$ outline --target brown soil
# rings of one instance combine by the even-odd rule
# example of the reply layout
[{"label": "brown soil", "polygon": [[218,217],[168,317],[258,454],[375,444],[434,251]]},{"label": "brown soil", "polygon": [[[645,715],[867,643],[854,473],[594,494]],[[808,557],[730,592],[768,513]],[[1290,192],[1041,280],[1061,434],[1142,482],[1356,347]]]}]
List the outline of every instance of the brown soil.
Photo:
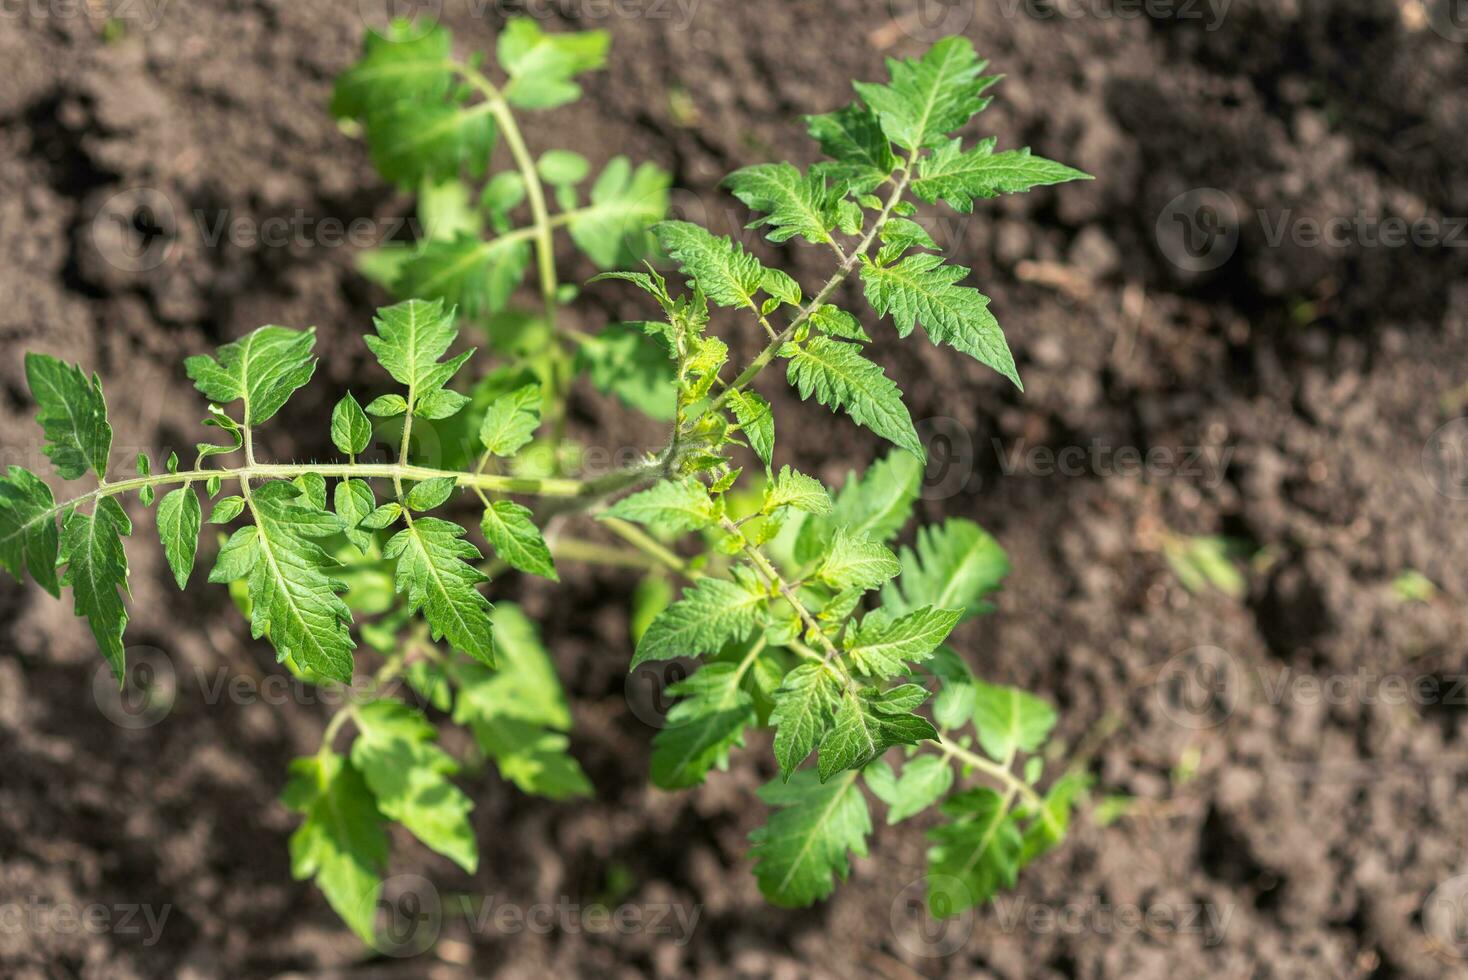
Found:
[{"label": "brown soil", "polygon": [[[1062,733],[1108,793],[1139,797],[1127,816],[1105,828],[1084,814],[1071,841],[1031,869],[1005,902],[926,933],[907,902],[922,874],[924,820],[884,828],[831,902],[796,914],[765,906],[747,869],[745,834],[763,818],[752,792],[771,767],[762,742],[699,791],[673,795],[646,788],[649,729],[624,698],[627,574],[573,570],[563,585],[496,584],[542,619],[577,716],[573,747],[598,787],[596,801],[559,805],[527,799],[489,774],[471,784],[485,860],[472,880],[402,840],[392,870],[503,903],[675,904],[700,915],[690,937],[471,929],[453,919],[434,957],[368,962],[311,886],[290,882],[286,841],[295,821],[276,801],[288,759],[314,749],[327,709],[209,699],[218,677],[264,678],[281,670],[216,588],[175,591],[154,545],[151,513],[135,510],[133,660],[167,659],[179,677],[174,709],[151,728],[122,729],[96,707],[94,646],[68,608],[35,591],[0,585],[0,908],[40,909],[43,924],[0,919],[0,974],[22,977],[243,977],[328,969],[379,975],[1146,977],[1433,977],[1468,974],[1423,910],[1435,888],[1464,871],[1468,719],[1463,691],[1468,504],[1437,491],[1421,458],[1434,429],[1463,410],[1441,399],[1468,380],[1466,253],[1450,246],[1315,245],[1270,234],[1279,219],[1468,215],[1468,58],[1417,0],[1234,0],[1222,20],[1115,16],[1106,2],[1062,5],[1084,17],[1045,16],[1042,3],[955,4],[947,14],[1008,77],[982,129],[1100,175],[1098,181],[1002,200],[937,225],[994,300],[1028,384],[1022,395],[977,366],[882,329],[879,353],[930,430],[957,440],[957,471],[936,476],[923,516],[969,515],[999,535],[1016,567],[995,614],[959,636],[970,662],[988,678],[1032,686],[1062,708]],[[377,379],[358,340],[381,296],[353,272],[351,247],[209,244],[216,216],[390,221],[408,211],[324,111],[332,76],[352,60],[364,28],[355,3],[233,1],[165,4],[154,28],[134,3],[116,41],[72,4],[10,5],[0,26],[0,344],[0,439],[8,463],[41,464],[20,362],[26,348],[64,354],[103,374],[121,447],[182,448],[196,441],[201,404],[182,379],[181,360],[266,322],[320,327],[324,368],[269,436],[280,459],[326,449],[324,418],[334,392]],[[923,29],[906,0],[712,0],[605,17],[599,4],[551,3],[550,25],[609,26],[614,60],[582,105],[546,116],[531,143],[656,160],[675,172],[680,209],[726,226],[740,215],[715,184],[731,168],[766,159],[811,160],[798,115],[840,105],[850,79],[877,76],[883,55],[920,51]],[[1237,203],[1237,251],[1216,269],[1187,274],[1160,218],[1179,193],[1216,187]],[[1257,550],[1242,597],[1183,589],[1160,550],[1167,533],[1232,535]],[[862,432],[784,399],[781,456],[831,480],[880,451]],[[115,194],[156,192],[157,268],[122,270],[93,219]],[[1121,470],[1105,461],[1053,476],[1028,449],[1201,447],[1205,469]],[[650,446],[658,434],[583,393],[574,420],[588,443]],[[1200,655],[1232,681],[1204,717],[1165,693]],[[465,51],[490,48],[501,14],[450,0],[446,17]],[[1362,694],[1392,675],[1443,680],[1438,694],[1394,704]],[[110,929],[69,928],[51,912],[96,903],[112,916]],[[1390,583],[1411,568],[1439,586],[1430,602],[1403,603]],[[636,311],[631,296],[585,300],[586,326]],[[132,903],[169,911],[160,931],[118,921]],[[808,284],[824,275],[824,256],[795,248],[793,267]],[[1344,697],[1308,697],[1309,680],[1353,679]],[[1117,906],[1160,909],[1174,918],[1138,927]]]}]

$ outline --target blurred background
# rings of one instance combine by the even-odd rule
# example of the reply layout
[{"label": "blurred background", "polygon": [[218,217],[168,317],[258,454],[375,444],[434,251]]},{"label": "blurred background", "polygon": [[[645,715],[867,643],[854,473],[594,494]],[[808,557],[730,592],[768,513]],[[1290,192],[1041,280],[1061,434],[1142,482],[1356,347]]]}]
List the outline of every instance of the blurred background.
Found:
[{"label": "blurred background", "polygon": [[[675,212],[727,235],[746,220],[718,180],[750,162],[817,159],[800,117],[846,104],[850,85],[947,34],[964,33],[1007,79],[970,129],[1087,170],[1098,179],[981,204],[972,215],[925,211],[922,221],[992,299],[1027,385],[1022,394],[979,365],[868,327],[933,451],[920,517],[969,516],[997,535],[1015,565],[995,612],[956,637],[971,666],[988,680],[1027,686],[1059,706],[1064,743],[1097,780],[1071,838],[994,905],[938,924],[922,915],[923,820],[882,828],[833,899],[805,912],[768,907],[748,871],[745,837],[763,818],[752,794],[774,766],[760,739],[702,789],[670,795],[647,785],[648,745],[657,725],[626,684],[631,574],[567,565],[559,587],[508,575],[489,589],[539,617],[576,717],[571,746],[597,788],[593,801],[534,801],[489,772],[469,783],[484,860],[471,878],[405,838],[394,848],[394,889],[460,896],[476,914],[442,916],[430,954],[369,959],[312,886],[290,881],[286,841],[296,821],[277,801],[289,758],[314,751],[330,709],[291,687],[219,588],[174,589],[155,543],[152,512],[136,508],[129,660],[155,697],[118,696],[80,620],[38,591],[0,583],[0,975],[23,977],[469,976],[1290,977],[1468,976],[1468,688],[1463,637],[1468,634],[1468,350],[1468,7],[1457,0],[446,0],[416,5],[452,28],[461,53],[490,49],[507,15],[530,14],[549,30],[606,28],[612,57],[582,102],[529,124],[530,147],[567,146],[600,164],[621,153],[673,172]],[[332,81],[391,10],[386,0],[22,0],[0,3],[0,442],[8,464],[34,456],[36,436],[20,353],[35,348],[95,367],[107,388],[119,452],[193,445],[203,403],[185,382],[181,362],[264,323],[319,327],[322,369],[268,436],[276,458],[308,458],[329,448],[325,419],[339,391],[377,372],[359,339],[385,295],[354,270],[358,245],[324,229],[363,220],[370,246],[402,235],[413,201],[389,188],[327,110]],[[768,385],[781,419],[781,459],[833,483],[885,450],[861,431]],[[573,403],[571,430],[590,445],[655,446],[659,430],[587,389]],[[582,330],[640,315],[636,298],[618,290],[577,304]],[[825,278],[825,256],[794,246],[781,259],[805,283]],[[584,910],[629,908],[638,928],[596,929]],[[115,213],[135,218],[126,248],[107,229]]]}]

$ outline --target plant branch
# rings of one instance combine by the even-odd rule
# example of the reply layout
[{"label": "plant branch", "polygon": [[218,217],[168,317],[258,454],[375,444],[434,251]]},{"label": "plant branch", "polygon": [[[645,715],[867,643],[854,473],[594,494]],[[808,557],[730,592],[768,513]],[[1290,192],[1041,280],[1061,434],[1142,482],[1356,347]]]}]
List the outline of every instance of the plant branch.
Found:
[{"label": "plant branch", "polygon": [[956,758],[970,767],[1000,782],[1006,788],[1006,804],[1016,794],[1021,795],[1027,803],[1038,808],[1043,806],[1043,801],[1031,787],[1012,772],[1009,766],[994,762],[944,739],[940,737],[937,743],[945,758]]}]

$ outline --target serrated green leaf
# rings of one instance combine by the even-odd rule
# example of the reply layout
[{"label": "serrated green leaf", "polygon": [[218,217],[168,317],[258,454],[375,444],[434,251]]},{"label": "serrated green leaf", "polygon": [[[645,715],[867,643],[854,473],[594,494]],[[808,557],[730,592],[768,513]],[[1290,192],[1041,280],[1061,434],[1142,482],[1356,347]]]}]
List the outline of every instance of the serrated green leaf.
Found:
[{"label": "serrated green leaf", "polygon": [[960,127],[990,102],[981,93],[999,80],[998,76],[980,77],[988,63],[977,58],[970,42],[960,35],[941,39],[920,59],[886,59],[891,81],[887,84],[857,82],[854,87],[878,117],[883,132],[894,142],[908,150],[937,145],[947,134]]},{"label": "serrated green leaf", "polygon": [[446,638],[454,648],[489,666],[495,664],[489,601],[475,587],[489,578],[469,562],[483,558],[476,546],[463,540],[464,529],[451,522],[431,517],[410,518],[408,526],[390,539],[384,551],[385,558],[396,560],[395,589],[406,597],[409,614],[423,610],[435,639]]},{"label": "serrated green leaf", "polygon": [[571,727],[571,716],[559,681],[532,624],[514,604],[498,603],[492,614],[500,663],[498,672],[467,661],[453,661],[449,667],[458,688],[453,717],[456,724],[469,724],[482,751],[494,758],[501,774],[525,792],[556,799],[590,795],[593,788],[576,760],[567,753],[568,741],[563,732]]},{"label": "serrated green leaf", "polygon": [[[890,247],[893,251],[889,257],[895,257],[913,246],[939,251],[940,247],[923,227],[910,219],[895,217],[889,219],[881,228],[881,239],[884,245]],[[879,264],[886,265],[889,261],[879,257]]]},{"label": "serrated green leaf", "polygon": [[112,439],[101,382],[95,375],[89,379],[80,368],[44,354],[29,352],[25,356],[25,370],[29,387],[38,408],[37,420],[45,432],[46,442],[43,451],[64,479],[78,479],[90,468],[101,478],[105,478]]},{"label": "serrated green leaf", "polygon": [[809,321],[812,327],[827,335],[844,339],[867,342],[871,340],[855,316],[830,304],[824,304],[812,312]]},{"label": "serrated green leaf", "polygon": [[956,139],[938,146],[933,153],[920,161],[917,178],[911,184],[914,195],[927,202],[944,201],[961,213],[972,212],[973,200],[997,197],[1001,193],[1025,192],[1034,187],[1093,178],[1087,174],[1051,160],[1031,155],[1028,148],[993,153],[995,141],[990,137],[966,152],[962,150],[962,140]]},{"label": "serrated green leaf", "polygon": [[659,532],[674,533],[703,529],[712,525],[716,519],[714,504],[705,486],[695,478],[689,477],[677,480],[663,480],[647,489],[622,498],[606,511],[606,515],[646,525]]},{"label": "serrated green leaf", "polygon": [[354,456],[361,453],[368,445],[372,436],[372,425],[356,400],[349,391],[333,409],[331,424],[331,435],[333,443],[339,451]]},{"label": "serrated green leaf", "polygon": [[477,842],[468,816],[474,805],[447,777],[458,772],[458,763],[436,744],[437,730],[420,711],[394,700],[374,700],[356,707],[353,713],[359,732],[351,747],[351,763],[360,772],[376,800],[378,810],[389,819],[400,823],[428,847],[447,857],[472,874],[478,866]]},{"label": "serrated green leaf", "polygon": [[821,150],[835,162],[819,165],[819,172],[846,183],[856,195],[866,194],[886,182],[897,167],[898,162],[875,114],[864,105],[853,103],[832,113],[806,117],[809,135],[820,143]]},{"label": "serrated green leaf", "polygon": [[767,468],[771,466],[774,446],[774,422],[770,403],[757,393],[733,389],[728,403],[751,448]]},{"label": "serrated green leaf", "polygon": [[774,706],[769,717],[769,724],[775,728],[774,753],[782,773],[787,779],[820,743],[830,726],[841,691],[841,684],[825,663],[802,663],[789,672],[774,695]]},{"label": "serrated green leaf", "polygon": [[369,348],[392,377],[408,388],[414,400],[422,399],[443,387],[466,359],[468,352],[444,362],[439,361],[457,335],[453,310],[445,311],[441,300],[427,301],[415,299],[380,309],[374,319],[375,334],[363,338]]},{"label": "serrated green leaf", "polygon": [[1040,748],[1057,720],[1056,712],[1047,702],[1025,691],[1012,687],[992,685],[976,681],[974,720],[980,744],[991,757],[1000,762],[1010,759],[1019,751],[1033,752]]},{"label": "serrated green leaf", "polygon": [[705,577],[683,592],[682,598],[660,613],[650,624],[638,643],[631,667],[635,668],[645,661],[715,653],[727,643],[745,640],[755,628],[760,610],[767,604],[767,596],[733,581]]},{"label": "serrated green leaf", "polygon": [[447,101],[397,101],[369,111],[365,119],[365,129],[371,159],[382,177],[405,188],[411,188],[424,181],[456,177],[463,171],[474,177],[482,177],[498,135],[490,103],[484,102],[469,106]]},{"label": "serrated green leaf", "polygon": [[815,244],[831,242],[830,232],[838,223],[838,204],[844,193],[844,187],[830,188],[820,173],[803,174],[791,164],[783,163],[749,165],[725,177],[724,183],[737,198],[755,211],[766,213],[746,226],[752,228],[769,227],[767,238],[775,242],[784,242],[798,235]]},{"label": "serrated green leaf", "polygon": [[762,510],[766,513],[772,513],[780,507],[788,507],[813,515],[828,514],[832,508],[830,497],[824,486],[817,480],[799,472],[786,465],[774,480],[766,485]]},{"label": "serrated green leaf", "polygon": [[907,684],[885,691],[870,687],[856,692],[848,690],[843,693],[836,708],[831,728],[820,743],[818,771],[822,782],[847,769],[859,769],[894,745],[914,745],[923,740],[937,738],[938,733],[928,721],[910,712],[926,699],[928,692],[916,684]]},{"label": "serrated green leaf", "polygon": [[971,520],[952,518],[940,525],[931,525],[919,529],[914,550],[904,547],[901,552],[902,575],[882,592],[883,606],[898,615],[926,605],[962,611],[965,620],[993,608],[983,599],[999,587],[1011,567],[1005,552],[995,539]]},{"label": "serrated green leaf", "polygon": [[385,529],[397,521],[403,514],[403,508],[396,502],[390,502],[376,508],[362,519],[359,526],[366,529],[375,530]]},{"label": "serrated green leaf", "polygon": [[881,315],[891,314],[901,337],[910,334],[915,324],[920,323],[933,342],[947,344],[994,369],[1023,390],[1013,358],[998,322],[988,309],[989,299],[975,289],[955,285],[970,272],[964,267],[944,264],[940,255],[920,253],[911,255],[894,265],[880,266],[868,260],[863,262],[861,273],[867,299]]},{"label": "serrated green leaf", "polygon": [[166,558],[180,591],[185,588],[194,566],[201,526],[201,508],[196,492],[189,486],[176,488],[161,499],[157,514],[157,525]]},{"label": "serrated green leaf", "polygon": [[243,399],[245,425],[255,426],[267,421],[281,408],[293,392],[306,384],[315,372],[317,360],[312,354],[315,338],[314,328],[300,331],[278,326],[263,326],[237,341],[220,347],[214,358],[203,354],[185,359],[186,372],[200,392],[213,402],[222,405]]},{"label": "serrated green leaf", "polygon": [[221,550],[208,580],[217,584],[247,578],[253,638],[268,636],[282,660],[288,658],[322,676],[344,682],[351,681],[354,644],[350,633],[351,613],[338,594],[346,588],[328,574],[336,564],[316,541],[343,531],[342,520],[319,507],[294,483],[274,480],[252,490],[250,507],[257,521],[254,527],[240,529]]},{"label": "serrated green leaf", "polygon": [[361,529],[360,525],[376,508],[375,497],[369,483],[363,480],[345,479],[337,483],[334,492],[334,507],[336,514],[343,522],[345,534],[351,543],[365,554],[371,546],[372,537],[369,531]]},{"label": "serrated green leaf", "polygon": [[880,542],[890,540],[908,521],[921,490],[924,468],[918,458],[907,452],[893,451],[870,466],[860,475],[850,472],[835,499],[832,513],[824,519],[807,521],[802,530],[797,552],[798,561],[807,562],[818,556],[820,548],[829,542],[836,527],[845,527],[850,534]]},{"label": "serrated green leaf", "polygon": [[733,663],[714,663],[703,667],[690,676],[668,688],[667,694],[680,698],[667,715],[667,726],[654,737],[650,769],[654,784],[663,789],[681,789],[701,784],[711,768],[727,769],[729,750],[741,744],[744,729],[756,720],[753,699],[740,685],[742,671]]},{"label": "serrated green leaf", "polygon": [[910,673],[909,664],[927,660],[960,621],[960,612],[925,606],[906,615],[894,619],[883,610],[866,615],[856,632],[853,644],[845,654],[859,673],[883,679]]},{"label": "serrated green leaf", "polygon": [[121,640],[129,618],[122,598],[128,594],[128,564],[121,538],[131,534],[132,526],[117,500],[111,496],[98,499],[92,515],[73,510],[65,516],[60,534],[59,561],[66,566],[59,584],[72,587],[75,615],[85,618],[103,654],[120,683],[125,670],[125,651]]},{"label": "serrated green leaf", "polygon": [[312,877],[332,907],[362,940],[370,945],[375,939],[374,919],[387,859],[389,843],[384,821],[360,772],[341,756],[325,750],[313,756],[295,759],[290,766],[291,779],[282,796],[287,807],[306,816],[303,822],[290,838],[291,871],[297,881]]},{"label": "serrated green leaf", "polygon": [[546,34],[534,18],[514,17],[506,25],[498,38],[497,53],[500,66],[511,78],[502,91],[511,105],[521,108],[551,108],[574,101],[581,96],[581,87],[571,79],[578,74],[604,66],[611,36],[604,31]]},{"label": "serrated green leaf", "polygon": [[920,755],[905,763],[900,776],[894,785],[892,798],[886,800],[889,804],[887,823],[893,825],[921,812],[934,804],[951,789],[954,779],[953,769],[949,759],[938,755]]},{"label": "serrated green leaf", "polygon": [[759,260],[726,237],[715,237],[700,226],[681,221],[664,221],[653,227],[664,250],[680,263],[680,270],[700,287],[708,299],[721,306],[757,308],[754,297],[763,284],[766,269]]},{"label": "serrated green leaf", "polygon": [[487,409],[479,430],[480,443],[491,454],[503,457],[512,456],[531,440],[540,422],[540,414],[543,397],[540,385],[532,382],[496,399]]},{"label": "serrated green leaf", "polygon": [[814,394],[818,401],[834,411],[843,410],[856,422],[919,457],[925,459],[923,448],[897,386],[887,377],[879,366],[865,358],[856,345],[815,336],[805,345],[791,349],[787,378],[805,400]]},{"label": "serrated green leaf", "polygon": [[608,269],[638,261],[653,251],[655,240],[650,227],[663,218],[667,210],[672,175],[651,163],[642,163],[634,169],[626,157],[618,156],[611,159],[591,187],[588,205],[570,213],[567,229],[574,242],[599,268]]},{"label": "serrated green leaf", "polygon": [[867,803],[856,783],[856,772],[823,784],[810,769],[794,773],[788,781],[775,779],[758,790],[762,800],[775,809],[766,825],[751,832],[751,855],[760,890],[770,902],[783,907],[805,907],[829,896],[834,888],[833,875],[845,879],[849,872],[849,853],[864,857],[867,852],[866,837],[872,830]]},{"label": "serrated green leaf", "polygon": [[493,501],[484,513],[481,524],[482,532],[499,558],[514,568],[557,581],[559,577],[550,551],[541,533],[533,522],[531,510],[512,501]]},{"label": "serrated green leaf", "polygon": [[59,585],[56,574],[59,546],[59,539],[54,498],[49,487],[33,473],[21,467],[11,465],[5,478],[0,480],[0,566],[21,581],[27,570],[34,580],[51,595],[59,597]]},{"label": "serrated green leaf", "polygon": [[439,477],[417,483],[408,492],[404,502],[409,509],[418,512],[428,511],[437,508],[449,499],[457,485],[456,477]]},{"label": "serrated green leaf", "polygon": [[761,307],[762,314],[767,314],[777,308],[782,303],[798,307],[801,303],[803,294],[800,286],[791,276],[779,269],[766,268],[761,287],[770,297]]},{"label": "serrated green leaf", "polygon": [[395,394],[381,395],[373,400],[366,406],[365,413],[379,417],[393,417],[407,413],[407,402],[403,396]]},{"label": "serrated green leaf", "polygon": [[461,234],[454,238],[429,241],[403,263],[392,287],[396,296],[441,300],[462,310],[466,317],[481,317],[502,311],[522,281],[531,259],[531,246],[526,236],[513,233],[485,240],[475,235]]},{"label": "serrated green leaf", "polygon": [[973,788],[956,795],[943,804],[943,812],[951,821],[929,831],[927,836],[932,843],[928,851],[929,909],[936,918],[946,918],[986,901],[1001,888],[1014,886],[1019,867],[1022,841],[1020,832],[1002,797],[989,788]]},{"label": "serrated green leaf", "polygon": [[434,101],[446,96],[453,81],[452,58],[452,38],[448,30],[436,25],[432,29],[400,35],[392,31],[386,36],[370,30],[365,33],[364,53],[357,63],[337,77],[331,107],[332,114],[344,118],[359,118],[375,107],[399,101]]},{"label": "serrated green leaf", "polygon": [[875,588],[898,574],[901,569],[897,556],[880,543],[839,526],[835,532],[825,559],[816,573],[817,577],[839,590],[853,588],[865,590]]},{"label": "serrated green leaf", "polygon": [[450,389],[440,389],[417,399],[414,412],[415,417],[431,420],[442,420],[452,417],[470,403],[471,399],[467,396]]}]

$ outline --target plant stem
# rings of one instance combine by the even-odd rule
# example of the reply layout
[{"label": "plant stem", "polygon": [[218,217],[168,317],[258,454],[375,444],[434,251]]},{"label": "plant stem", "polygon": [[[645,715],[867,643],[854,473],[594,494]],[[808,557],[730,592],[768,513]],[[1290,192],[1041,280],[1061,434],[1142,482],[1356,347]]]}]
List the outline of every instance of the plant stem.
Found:
[{"label": "plant stem", "polygon": [[703,577],[702,573],[690,570],[686,561],[662,544],[631,523],[618,518],[603,516],[600,521],[607,529],[673,572],[695,579]]},{"label": "plant stem", "polygon": [[1006,789],[1006,804],[1016,794],[1021,795],[1027,803],[1038,808],[1043,805],[1043,801],[1029,785],[1013,774],[1009,766],[994,762],[953,743],[940,738],[938,745],[946,758],[956,758],[972,768],[1000,782]]},{"label": "plant stem", "polygon": [[561,537],[556,540],[553,550],[555,557],[614,567],[635,568],[649,570],[657,565],[655,560],[643,554],[580,539]]},{"label": "plant stem", "polygon": [[746,387],[774,358],[800,327],[808,320],[815,310],[819,309],[848,277],[876,239],[881,229],[902,197],[909,183],[911,172],[911,160],[903,170],[882,210],[855,250],[846,257],[837,270],[815,296],[806,304],[785,329],[778,333],[734,381],[719,394],[702,414],[714,412],[721,408],[732,394]]}]

